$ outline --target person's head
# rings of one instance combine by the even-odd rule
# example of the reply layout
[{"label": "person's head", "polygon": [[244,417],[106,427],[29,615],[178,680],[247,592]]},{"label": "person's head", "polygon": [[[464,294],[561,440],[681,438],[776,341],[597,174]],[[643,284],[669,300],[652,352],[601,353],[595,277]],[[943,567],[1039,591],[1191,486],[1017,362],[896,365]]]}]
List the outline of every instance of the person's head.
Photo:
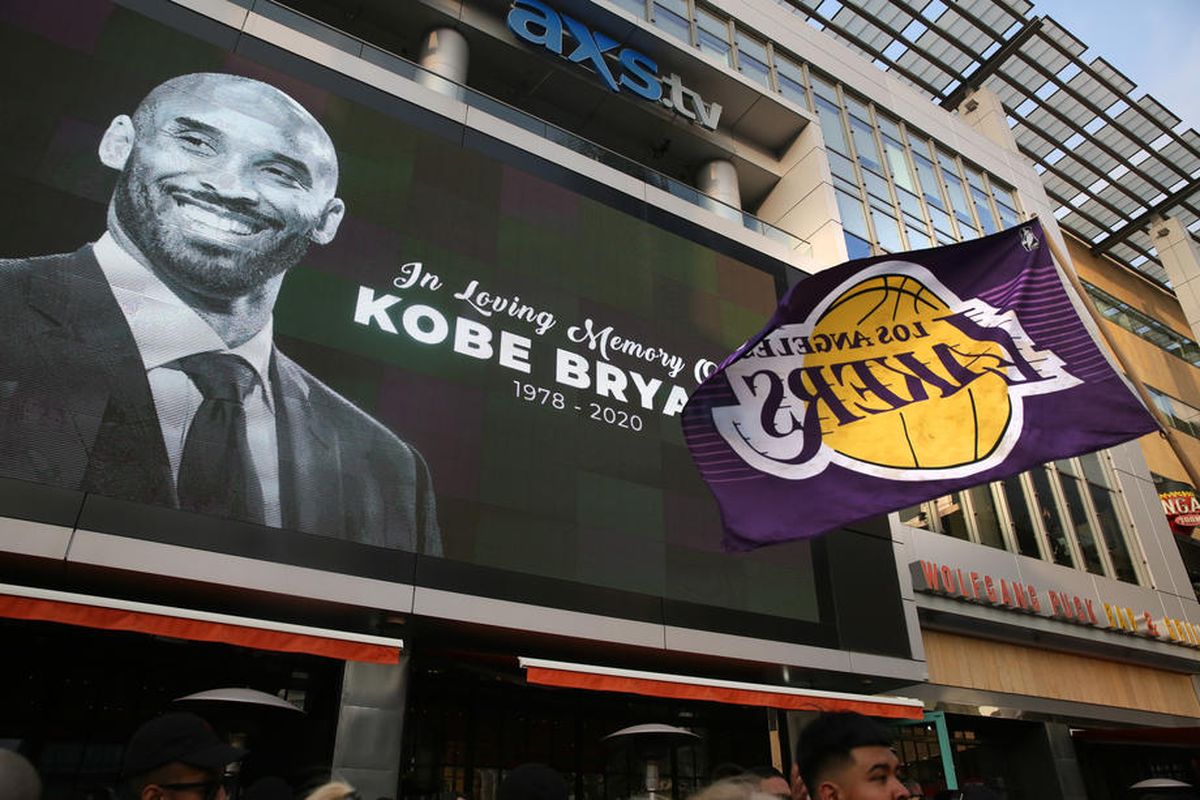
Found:
[{"label": "person's head", "polygon": [[203,719],[194,714],[181,712],[163,715],[144,724],[133,734],[126,748],[121,775],[126,779],[131,795],[139,800],[224,800],[226,795],[223,780],[224,767],[245,757],[245,751],[225,743]]},{"label": "person's head", "polygon": [[306,796],[305,800],[360,800],[357,791],[350,785],[343,782],[332,781],[315,788]]},{"label": "person's head", "polygon": [[760,791],[760,779],[756,775],[748,773],[742,773],[735,776],[720,779],[690,796],[689,800],[775,800]]},{"label": "person's head", "polygon": [[764,794],[786,799],[791,797],[791,788],[789,782],[780,771],[771,766],[760,766],[749,769],[746,773],[759,778],[758,791]]},{"label": "person's head", "polygon": [[39,800],[42,789],[40,778],[32,765],[21,754],[11,750],[0,748],[0,800]]},{"label": "person's head", "polygon": [[531,763],[518,766],[507,773],[500,785],[497,795],[497,800],[567,800],[570,794],[566,782],[559,773],[547,765]]},{"label": "person's head", "polygon": [[344,213],[344,203],[335,197],[339,167],[331,139],[315,118],[291,97],[260,81],[226,74],[198,73],[173,78],[152,89],[131,115],[116,116],[105,133],[98,149],[102,163],[120,172],[109,209],[109,227],[122,246],[132,246],[171,287],[218,300],[236,298],[262,287],[298,262],[311,243],[325,244],[333,239]]},{"label": "person's head", "polygon": [[813,800],[901,800],[908,797],[908,792],[897,776],[898,760],[891,748],[892,736],[887,728],[874,720],[853,712],[822,713],[802,731],[797,753],[800,774]]}]

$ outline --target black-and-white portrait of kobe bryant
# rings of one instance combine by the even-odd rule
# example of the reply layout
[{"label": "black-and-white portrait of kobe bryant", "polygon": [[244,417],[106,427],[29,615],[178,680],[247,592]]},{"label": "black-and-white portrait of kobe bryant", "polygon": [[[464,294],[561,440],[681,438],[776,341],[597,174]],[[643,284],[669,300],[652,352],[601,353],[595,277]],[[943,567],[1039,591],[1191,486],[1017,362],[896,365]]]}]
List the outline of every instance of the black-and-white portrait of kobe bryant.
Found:
[{"label": "black-and-white portrait of kobe bryant", "polygon": [[272,311],[283,280],[311,246],[333,242],[347,207],[337,196],[338,162],[334,144],[320,123],[293,98],[264,82],[226,74],[188,74],[156,86],[131,113],[115,116],[99,143],[99,160],[118,173],[104,232],[73,253],[0,261],[0,475],[383,546],[436,553],[442,552],[430,478],[421,454],[280,352],[273,340]]}]

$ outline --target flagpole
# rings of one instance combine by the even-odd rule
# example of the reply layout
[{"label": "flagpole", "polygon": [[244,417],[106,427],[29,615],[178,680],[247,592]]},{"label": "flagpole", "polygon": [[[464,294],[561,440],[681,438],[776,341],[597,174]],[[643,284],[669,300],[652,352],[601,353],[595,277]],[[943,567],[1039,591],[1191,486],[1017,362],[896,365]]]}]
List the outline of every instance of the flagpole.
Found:
[{"label": "flagpole", "polygon": [[1190,480],[1194,489],[1200,492],[1200,473],[1187,455],[1174,428],[1167,423],[1142,381],[1132,369],[1123,351],[1107,330],[1106,319],[1098,312],[1074,270],[1073,263],[1060,249],[1048,232],[1044,231],[1044,238],[1057,265],[1079,297],[1094,322],[1097,329],[1127,378],[1131,382],[1140,398],[1159,426],[1170,447]]}]

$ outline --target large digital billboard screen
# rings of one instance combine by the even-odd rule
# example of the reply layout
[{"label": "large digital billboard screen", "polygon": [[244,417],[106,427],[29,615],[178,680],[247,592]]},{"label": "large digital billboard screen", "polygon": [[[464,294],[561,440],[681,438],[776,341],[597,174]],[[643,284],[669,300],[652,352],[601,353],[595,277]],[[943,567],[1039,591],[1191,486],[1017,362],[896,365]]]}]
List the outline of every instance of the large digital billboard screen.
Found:
[{"label": "large digital billboard screen", "polygon": [[[635,199],[165,2],[168,22],[112,3],[84,2],[59,15],[40,3],[5,4],[0,31],[7,82],[0,130],[1,201],[6,225],[0,237],[0,477],[123,502],[215,532],[209,546],[282,560],[314,537],[346,543],[324,567],[351,572],[379,547],[412,556],[371,565],[371,575],[411,582],[427,575],[513,575],[792,621],[803,631],[825,630],[832,619],[821,550],[803,542],[736,556],[720,552],[720,515],[683,447],[678,412],[704,371],[744,340],[771,312],[789,267],[666,215]],[[538,594],[531,581],[522,599],[561,602]]]}]

